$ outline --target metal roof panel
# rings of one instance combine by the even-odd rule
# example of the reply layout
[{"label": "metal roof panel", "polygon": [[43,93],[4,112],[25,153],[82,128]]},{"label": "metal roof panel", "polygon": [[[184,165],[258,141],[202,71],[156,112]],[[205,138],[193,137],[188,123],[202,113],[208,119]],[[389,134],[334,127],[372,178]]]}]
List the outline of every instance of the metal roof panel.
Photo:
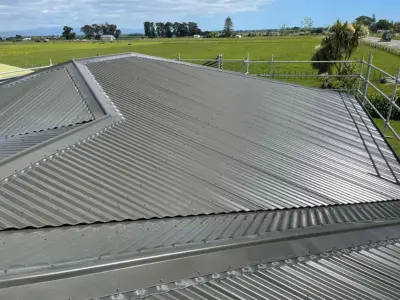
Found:
[{"label": "metal roof panel", "polygon": [[400,189],[397,178],[400,167],[395,157],[379,133],[353,96],[221,72],[216,70],[159,60],[125,55],[120,58],[103,58],[85,61],[91,77],[123,118],[118,124],[91,139],[59,151],[52,157],[8,178],[0,184],[0,202],[4,208],[0,214],[0,227],[5,228],[43,227],[75,224],[234,212],[386,201],[400,198]]}]

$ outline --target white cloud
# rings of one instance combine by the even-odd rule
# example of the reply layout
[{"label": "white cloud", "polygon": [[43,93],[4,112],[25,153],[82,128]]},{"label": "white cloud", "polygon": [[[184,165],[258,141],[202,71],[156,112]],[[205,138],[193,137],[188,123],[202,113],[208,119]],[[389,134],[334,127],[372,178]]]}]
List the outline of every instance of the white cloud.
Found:
[{"label": "white cloud", "polygon": [[174,21],[191,20],[209,15],[218,14],[222,14],[226,15],[240,12],[257,11],[273,0],[206,0],[199,2],[191,0],[155,0],[151,1],[133,0],[115,0],[111,1],[99,0],[72,0],[68,1],[62,0],[1,0],[0,11],[2,18],[0,18],[0,26],[4,28],[12,28],[13,30],[43,27],[70,25],[77,27],[87,24],[103,22],[116,23],[119,27],[132,28],[141,28],[144,21],[148,20],[153,21],[165,21],[170,20]]}]

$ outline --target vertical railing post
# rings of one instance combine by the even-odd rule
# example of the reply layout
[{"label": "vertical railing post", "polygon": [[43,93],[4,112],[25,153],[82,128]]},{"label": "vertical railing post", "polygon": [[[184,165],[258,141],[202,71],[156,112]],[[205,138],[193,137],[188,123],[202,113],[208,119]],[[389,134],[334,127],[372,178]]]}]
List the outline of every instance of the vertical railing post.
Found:
[{"label": "vertical railing post", "polygon": [[365,61],[364,62],[364,57],[363,55],[360,65],[360,72],[358,80],[357,89],[355,94],[357,98],[358,96],[358,91],[360,91],[362,82],[363,68]]},{"label": "vertical railing post", "polygon": [[51,57],[50,60],[50,66],[53,66],[52,59]]},{"label": "vertical railing post", "polygon": [[181,61],[181,54],[179,52],[178,57],[178,61]]},{"label": "vertical railing post", "polygon": [[246,65],[246,74],[249,74],[249,65],[250,67],[249,53],[247,54]]},{"label": "vertical railing post", "polygon": [[393,106],[394,102],[395,104],[397,93],[397,89],[399,85],[400,77],[400,68],[399,68],[395,83],[394,84],[394,90],[390,101],[390,105],[388,111],[384,128],[384,130],[383,134],[386,135],[387,125],[390,124],[390,119],[392,114]]},{"label": "vertical railing post", "polygon": [[273,54],[272,54],[270,66],[270,78],[274,79],[272,78],[274,78],[274,59]]},{"label": "vertical railing post", "polygon": [[365,105],[365,100],[366,98],[369,85],[370,74],[371,72],[371,67],[373,58],[372,51],[370,53],[368,64],[365,80],[365,83],[363,93],[363,105]]}]

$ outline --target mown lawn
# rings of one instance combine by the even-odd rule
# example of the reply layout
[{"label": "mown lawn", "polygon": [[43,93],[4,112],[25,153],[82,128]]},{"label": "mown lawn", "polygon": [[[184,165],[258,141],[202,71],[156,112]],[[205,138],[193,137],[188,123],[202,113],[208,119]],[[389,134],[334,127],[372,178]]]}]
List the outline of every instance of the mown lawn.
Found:
[{"label": "mown lawn", "polygon": [[[391,137],[386,140],[390,143],[397,155],[398,156],[400,156],[400,141],[395,138],[392,133],[388,128],[386,131],[386,135]],[[391,125],[396,132],[399,133],[400,133],[400,121],[391,121]],[[383,132],[384,128],[384,124],[383,120],[379,119],[374,119],[374,121],[378,128]]]}]

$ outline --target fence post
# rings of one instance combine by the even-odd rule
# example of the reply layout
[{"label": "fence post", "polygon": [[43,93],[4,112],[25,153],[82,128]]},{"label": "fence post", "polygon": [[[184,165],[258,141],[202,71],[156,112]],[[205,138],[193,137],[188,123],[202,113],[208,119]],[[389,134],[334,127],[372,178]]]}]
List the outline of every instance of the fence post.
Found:
[{"label": "fence post", "polygon": [[50,60],[50,66],[53,66],[52,59],[51,57]]},{"label": "fence post", "polygon": [[250,63],[249,58],[249,53],[247,54],[246,67],[246,74],[249,74],[249,67]]},{"label": "fence post", "polygon": [[370,53],[368,64],[367,71],[365,79],[365,83],[363,93],[363,105],[365,105],[365,101],[367,94],[369,83],[370,75],[371,71],[371,67],[373,58],[372,51]]},{"label": "fence post", "polygon": [[383,131],[384,136],[386,135],[387,125],[390,124],[390,120],[394,102],[395,104],[397,93],[397,89],[399,85],[400,77],[400,68],[399,68],[395,83],[394,84],[394,90],[390,101],[390,105],[387,116],[384,128],[384,133]]},{"label": "fence post", "polygon": [[270,68],[270,78],[272,78],[273,80],[274,76],[274,69],[273,71],[274,63],[274,58],[272,53]]},{"label": "fence post", "polygon": [[218,69],[223,69],[223,63],[222,54],[219,54],[218,57]]},{"label": "fence post", "polygon": [[178,61],[181,61],[181,54],[179,52],[178,57]]}]

